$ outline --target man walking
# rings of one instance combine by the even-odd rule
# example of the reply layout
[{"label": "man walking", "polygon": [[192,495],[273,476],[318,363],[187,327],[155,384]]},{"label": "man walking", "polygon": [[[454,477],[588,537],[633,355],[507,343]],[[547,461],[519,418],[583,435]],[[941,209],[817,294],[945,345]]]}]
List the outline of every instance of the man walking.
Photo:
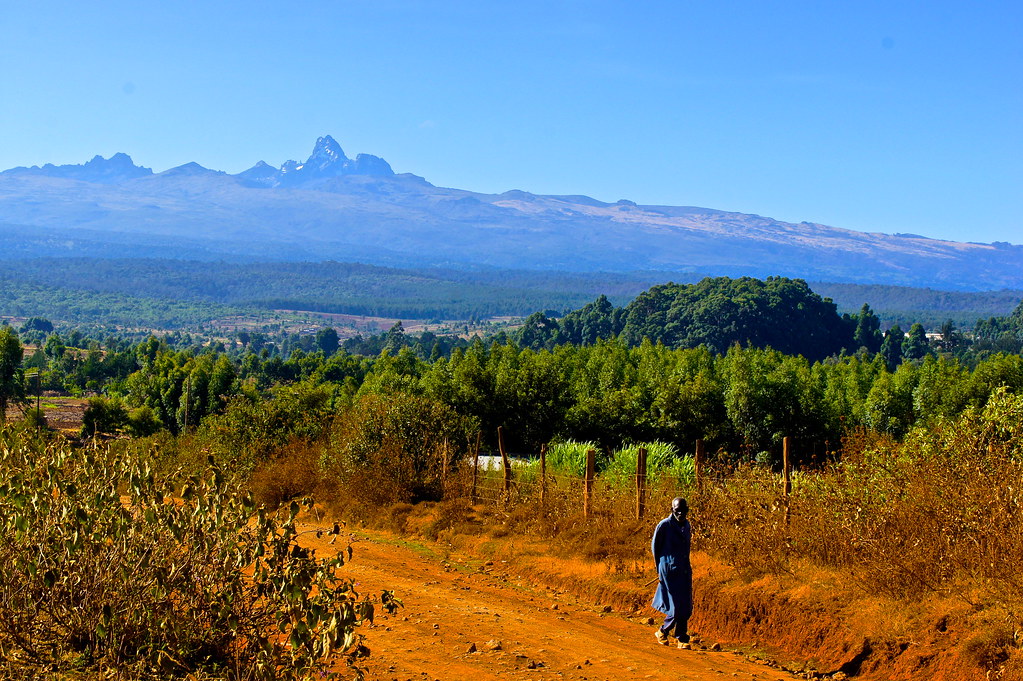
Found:
[{"label": "man walking", "polygon": [[671,515],[659,522],[654,531],[651,547],[657,569],[658,583],[652,606],[665,615],[664,623],[655,633],[658,643],[669,645],[669,636],[674,635],[678,641],[678,648],[689,649],[688,621],[692,613],[692,572],[690,560],[691,527],[687,517],[689,508],[686,499],[677,496],[672,502]]}]

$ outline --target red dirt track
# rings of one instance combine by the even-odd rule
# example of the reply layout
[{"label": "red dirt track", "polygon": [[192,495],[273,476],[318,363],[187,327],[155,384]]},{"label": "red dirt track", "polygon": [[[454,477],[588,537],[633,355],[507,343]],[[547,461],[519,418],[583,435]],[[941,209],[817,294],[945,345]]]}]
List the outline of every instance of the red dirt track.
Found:
[{"label": "red dirt track", "polygon": [[[361,663],[367,679],[394,680],[424,679],[485,681],[493,679],[626,680],[653,679],[704,681],[731,678],[765,681],[791,680],[794,676],[744,658],[737,653],[712,651],[713,641],[703,641],[690,651],[658,645],[654,638],[655,626],[646,623],[649,613],[622,614],[604,612],[605,606],[581,602],[570,594],[546,588],[502,571],[500,564],[492,567],[466,557],[433,555],[428,549],[419,551],[381,534],[361,531],[353,535],[354,560],[346,567],[359,593],[378,597],[383,589],[393,590],[405,605],[394,615],[386,615],[378,604],[375,625],[360,629],[371,655]],[[308,542],[321,556],[337,550],[323,539]]]}]

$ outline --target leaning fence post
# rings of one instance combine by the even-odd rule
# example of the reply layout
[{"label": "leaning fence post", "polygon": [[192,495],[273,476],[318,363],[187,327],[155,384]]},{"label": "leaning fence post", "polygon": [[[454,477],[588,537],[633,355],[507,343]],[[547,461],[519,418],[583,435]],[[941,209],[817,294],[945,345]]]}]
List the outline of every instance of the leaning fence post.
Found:
[{"label": "leaning fence post", "polygon": [[481,438],[481,432],[477,432],[477,437],[474,449],[474,458],[472,484],[471,497],[471,502],[474,506],[478,501],[477,492],[477,486],[479,466],[479,454]]},{"label": "leaning fence post", "polygon": [[592,493],[595,465],[595,449],[588,449],[586,453],[586,466],[584,482],[584,518],[590,518],[592,514]]},{"label": "leaning fence post", "polygon": [[498,428],[498,442],[499,450],[502,460],[504,471],[504,498],[507,503],[510,496],[511,480],[511,467],[510,460],[505,449],[503,434],[503,429],[500,425]]},{"label": "leaning fence post", "polygon": [[642,519],[645,511],[645,499],[647,468],[647,450],[641,446],[637,452],[636,486],[637,500],[636,512],[637,514],[637,519]]},{"label": "leaning fence post", "polygon": [[697,439],[695,444],[694,465],[694,484],[697,489],[699,489],[703,481],[703,467],[705,459],[704,443],[702,439]]},{"label": "leaning fence post", "polygon": [[546,457],[547,445],[542,443],[540,453],[540,502],[542,507],[545,503],[546,499]]}]

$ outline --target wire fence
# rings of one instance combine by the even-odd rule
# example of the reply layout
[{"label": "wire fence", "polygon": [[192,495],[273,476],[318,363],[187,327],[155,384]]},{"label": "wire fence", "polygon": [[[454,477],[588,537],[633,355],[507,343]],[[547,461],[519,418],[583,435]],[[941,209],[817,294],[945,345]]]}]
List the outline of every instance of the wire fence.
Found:
[{"label": "wire fence", "polygon": [[[627,472],[619,469],[603,474],[596,474],[596,449],[591,448],[586,451],[585,471],[582,475],[547,465],[545,447],[535,459],[513,459],[504,450],[502,437],[499,429],[500,456],[479,456],[478,448],[463,465],[449,468],[446,459],[442,467],[444,495],[448,499],[463,499],[474,505],[481,504],[510,510],[518,506],[561,508],[581,507],[584,517],[609,516],[643,518],[652,512],[658,514],[669,508],[672,498],[690,493],[706,484],[719,484],[729,475],[726,467],[708,461],[702,440],[696,441],[693,465],[694,476],[684,481],[675,476],[649,469],[646,448],[639,447],[634,470]],[[783,467],[780,491],[786,503],[791,491],[790,438],[784,438]]]}]

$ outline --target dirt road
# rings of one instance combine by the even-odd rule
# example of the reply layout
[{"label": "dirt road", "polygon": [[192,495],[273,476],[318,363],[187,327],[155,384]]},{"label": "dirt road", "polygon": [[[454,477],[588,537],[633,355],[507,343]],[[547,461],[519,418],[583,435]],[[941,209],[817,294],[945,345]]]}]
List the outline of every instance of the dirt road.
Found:
[{"label": "dirt road", "polygon": [[[468,557],[438,555],[426,547],[401,542],[382,534],[359,532],[354,535],[354,560],[347,566],[359,592],[378,596],[383,589],[393,590],[405,606],[389,617],[378,605],[375,625],[360,630],[372,655],[362,664],[368,679],[388,681],[534,679],[629,681],[643,679],[706,681],[732,678],[761,681],[790,680],[795,677],[730,652],[713,650],[714,641],[703,641],[690,651],[658,645],[654,637],[655,626],[647,623],[648,612],[624,614],[604,611],[604,606],[581,602],[568,593],[556,591],[506,573],[499,560],[490,565]],[[346,541],[329,546],[324,539],[309,542],[324,556]]]}]

